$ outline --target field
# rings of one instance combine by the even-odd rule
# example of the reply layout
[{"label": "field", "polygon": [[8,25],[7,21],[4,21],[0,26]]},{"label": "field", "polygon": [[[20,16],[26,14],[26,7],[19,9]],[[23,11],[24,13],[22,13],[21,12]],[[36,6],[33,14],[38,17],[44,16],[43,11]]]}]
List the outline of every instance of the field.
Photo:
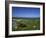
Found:
[{"label": "field", "polygon": [[19,31],[30,30],[40,30],[40,18],[12,18],[12,31]]}]

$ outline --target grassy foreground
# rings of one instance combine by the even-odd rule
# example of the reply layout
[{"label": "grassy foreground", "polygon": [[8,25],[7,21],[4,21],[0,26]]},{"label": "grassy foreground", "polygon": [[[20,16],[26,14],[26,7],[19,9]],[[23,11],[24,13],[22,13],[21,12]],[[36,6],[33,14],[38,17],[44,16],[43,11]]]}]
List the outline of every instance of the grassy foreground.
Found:
[{"label": "grassy foreground", "polygon": [[30,19],[12,19],[12,31],[19,31],[30,30],[40,30],[40,18],[32,18]]}]

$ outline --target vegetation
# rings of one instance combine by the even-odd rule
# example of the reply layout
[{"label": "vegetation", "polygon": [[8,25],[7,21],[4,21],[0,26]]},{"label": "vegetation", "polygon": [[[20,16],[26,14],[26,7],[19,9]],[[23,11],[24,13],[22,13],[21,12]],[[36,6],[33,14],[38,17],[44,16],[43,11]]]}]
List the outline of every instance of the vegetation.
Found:
[{"label": "vegetation", "polygon": [[26,18],[23,18],[19,19],[12,19],[12,31],[19,31],[30,30],[40,30],[40,18],[32,18],[24,19]]}]

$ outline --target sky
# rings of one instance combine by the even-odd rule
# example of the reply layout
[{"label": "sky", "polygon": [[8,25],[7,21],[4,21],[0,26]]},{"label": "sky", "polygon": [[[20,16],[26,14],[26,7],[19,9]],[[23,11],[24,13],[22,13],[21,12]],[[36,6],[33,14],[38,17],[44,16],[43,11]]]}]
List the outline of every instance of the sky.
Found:
[{"label": "sky", "polygon": [[28,7],[12,7],[12,16],[15,17],[22,17],[33,18],[40,17],[40,8],[36,8]]}]

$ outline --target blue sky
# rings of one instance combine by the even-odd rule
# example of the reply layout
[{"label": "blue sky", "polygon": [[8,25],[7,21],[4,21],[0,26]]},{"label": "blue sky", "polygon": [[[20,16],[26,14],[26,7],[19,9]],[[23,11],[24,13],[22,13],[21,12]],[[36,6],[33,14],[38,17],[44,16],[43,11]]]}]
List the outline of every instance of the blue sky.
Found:
[{"label": "blue sky", "polygon": [[40,8],[36,8],[26,7],[12,7],[12,16],[15,17],[27,17],[31,18],[40,17]]}]

